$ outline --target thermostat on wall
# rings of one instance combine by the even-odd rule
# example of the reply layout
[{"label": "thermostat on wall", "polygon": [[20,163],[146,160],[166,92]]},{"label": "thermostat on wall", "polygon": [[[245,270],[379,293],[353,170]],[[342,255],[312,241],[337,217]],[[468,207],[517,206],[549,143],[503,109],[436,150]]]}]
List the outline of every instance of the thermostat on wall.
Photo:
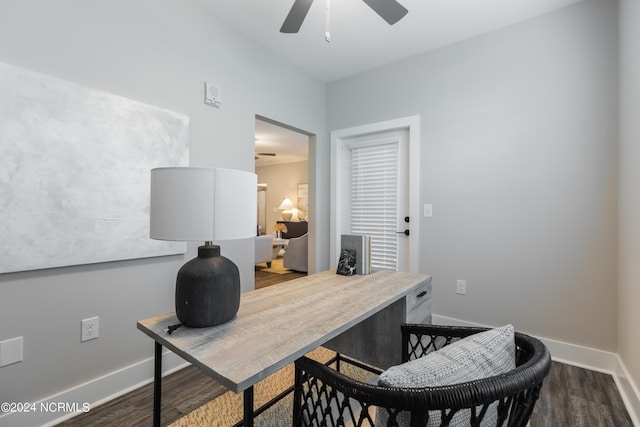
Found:
[{"label": "thermostat on wall", "polygon": [[204,83],[205,91],[205,101],[204,99],[205,104],[210,105],[218,108],[221,104],[221,98],[220,89],[216,86],[215,86],[206,82]]}]

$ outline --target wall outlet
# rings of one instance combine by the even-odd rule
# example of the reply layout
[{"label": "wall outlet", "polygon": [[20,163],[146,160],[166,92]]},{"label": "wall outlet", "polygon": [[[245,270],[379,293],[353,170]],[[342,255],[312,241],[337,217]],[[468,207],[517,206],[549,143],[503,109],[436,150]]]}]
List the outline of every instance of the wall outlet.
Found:
[{"label": "wall outlet", "polygon": [[98,338],[99,334],[99,317],[93,317],[91,318],[85,319],[81,321],[81,342],[83,342],[94,339]]},{"label": "wall outlet", "polygon": [[460,295],[466,295],[466,281],[464,280],[457,280],[456,285],[456,293]]}]

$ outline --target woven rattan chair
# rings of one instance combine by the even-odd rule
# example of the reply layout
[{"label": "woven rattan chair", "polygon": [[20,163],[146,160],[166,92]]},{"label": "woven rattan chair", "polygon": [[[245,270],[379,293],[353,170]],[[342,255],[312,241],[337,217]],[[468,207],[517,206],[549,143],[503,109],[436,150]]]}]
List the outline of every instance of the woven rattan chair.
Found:
[{"label": "woven rattan chair", "polygon": [[[495,418],[497,406],[497,420],[490,425],[505,426],[526,426],[537,399],[544,379],[551,367],[550,355],[546,347],[538,340],[527,335],[515,332],[516,354],[515,369],[505,374],[448,386],[417,388],[392,388],[369,384],[348,377],[332,368],[305,357],[296,361],[293,419],[293,426],[361,426],[412,427],[437,425],[448,426],[453,416],[456,425],[487,426],[485,415],[493,408]],[[467,336],[487,330],[480,328],[422,325],[402,325],[403,347],[403,361],[415,359]],[[466,420],[460,423],[461,414],[455,415],[462,411]]]}]

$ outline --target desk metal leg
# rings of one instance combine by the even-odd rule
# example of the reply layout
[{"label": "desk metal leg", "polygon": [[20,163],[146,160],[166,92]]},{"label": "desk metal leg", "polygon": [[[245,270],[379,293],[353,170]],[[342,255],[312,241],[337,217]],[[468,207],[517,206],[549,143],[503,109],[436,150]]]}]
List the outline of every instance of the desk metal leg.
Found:
[{"label": "desk metal leg", "polygon": [[244,427],[253,427],[254,425],[253,421],[254,421],[253,405],[254,401],[254,388],[255,387],[251,386],[244,391],[244,424],[243,422]]},{"label": "desk metal leg", "polygon": [[155,342],[155,350],[154,373],[154,393],[153,416],[153,427],[160,427],[161,417],[161,403],[162,361],[162,346],[159,342]]}]

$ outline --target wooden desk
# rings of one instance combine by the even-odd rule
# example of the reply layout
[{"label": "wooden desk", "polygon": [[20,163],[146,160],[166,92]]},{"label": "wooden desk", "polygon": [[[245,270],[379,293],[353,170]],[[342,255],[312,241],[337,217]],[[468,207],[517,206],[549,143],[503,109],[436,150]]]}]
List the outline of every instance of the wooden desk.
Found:
[{"label": "wooden desk", "polygon": [[[418,290],[428,289],[426,296],[431,294],[431,276],[388,271],[380,271],[372,274],[347,277],[338,275],[332,270],[242,294],[238,314],[233,320],[218,326],[200,329],[181,327],[170,335],[166,333],[168,326],[179,323],[174,312],[140,321],[136,327],[156,341],[154,424],[160,426],[160,391],[162,346],[165,346],[217,380],[229,389],[237,393],[245,391],[245,426],[253,426],[253,385],[305,354],[398,302],[404,307],[404,301]],[[340,347],[339,343],[332,348]]]}]

